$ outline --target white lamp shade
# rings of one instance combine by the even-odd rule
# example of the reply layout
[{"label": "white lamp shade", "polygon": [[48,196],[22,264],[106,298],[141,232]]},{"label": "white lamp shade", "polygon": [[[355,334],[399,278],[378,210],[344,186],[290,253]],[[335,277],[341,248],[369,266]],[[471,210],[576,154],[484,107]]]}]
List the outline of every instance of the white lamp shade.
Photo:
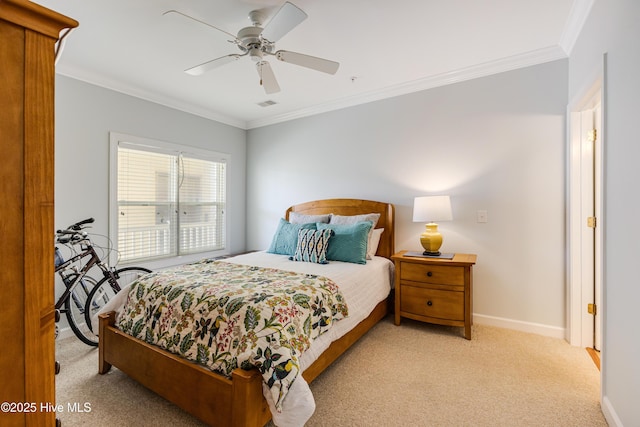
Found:
[{"label": "white lamp shade", "polygon": [[413,216],[413,222],[425,222],[450,221],[453,219],[451,205],[449,196],[424,196],[422,197],[415,197],[414,201]]}]

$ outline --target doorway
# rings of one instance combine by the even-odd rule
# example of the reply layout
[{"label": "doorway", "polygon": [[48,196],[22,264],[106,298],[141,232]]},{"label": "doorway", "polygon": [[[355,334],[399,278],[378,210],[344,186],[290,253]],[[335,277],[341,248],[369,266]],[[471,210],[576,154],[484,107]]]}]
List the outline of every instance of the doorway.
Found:
[{"label": "doorway", "polygon": [[591,355],[599,355],[602,339],[602,314],[604,306],[602,300],[602,190],[603,124],[603,101],[602,79],[598,79],[579,101],[569,106],[568,112],[569,122],[569,208],[568,223],[569,257],[568,339],[571,344],[592,350]]}]

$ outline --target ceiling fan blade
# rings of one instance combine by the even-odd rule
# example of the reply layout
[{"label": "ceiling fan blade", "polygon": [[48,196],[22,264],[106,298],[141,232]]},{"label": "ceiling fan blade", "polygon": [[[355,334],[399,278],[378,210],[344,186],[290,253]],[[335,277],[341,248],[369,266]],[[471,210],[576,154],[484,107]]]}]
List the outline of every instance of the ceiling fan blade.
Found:
[{"label": "ceiling fan blade", "polygon": [[264,87],[265,93],[270,94],[275,93],[280,91],[280,88],[271,67],[269,63],[265,61],[261,61],[256,64],[257,68],[260,78],[260,84]]},{"label": "ceiling fan blade", "polygon": [[232,34],[228,32],[210,24],[201,20],[188,15],[179,11],[175,10],[169,10],[165,12],[164,11],[163,16],[164,16],[176,14],[176,15],[184,17],[204,25],[226,34],[231,37],[234,41],[238,41],[235,34]]},{"label": "ceiling fan blade", "polygon": [[299,53],[281,50],[280,50],[275,53],[276,58],[281,61],[294,64],[326,73],[331,74],[335,74],[340,66],[338,62],[328,60]]},{"label": "ceiling fan blade", "polygon": [[196,76],[200,75],[206,72],[219,67],[228,63],[235,61],[245,55],[235,54],[231,54],[211,60],[191,68],[185,70],[185,73]]},{"label": "ceiling fan blade", "polygon": [[298,7],[289,2],[285,2],[264,28],[261,34],[262,38],[270,42],[274,43],[306,19],[308,15]]}]

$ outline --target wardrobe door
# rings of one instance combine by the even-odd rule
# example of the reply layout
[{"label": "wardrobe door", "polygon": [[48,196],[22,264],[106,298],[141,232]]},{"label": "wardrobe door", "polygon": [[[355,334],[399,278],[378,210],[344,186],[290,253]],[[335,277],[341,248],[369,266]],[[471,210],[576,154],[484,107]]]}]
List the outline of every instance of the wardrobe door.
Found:
[{"label": "wardrobe door", "polygon": [[0,170],[0,235],[2,239],[0,246],[0,301],[4,302],[0,315],[0,369],[2,373],[0,426],[51,426],[55,424],[55,385],[54,381],[55,357],[54,329],[55,325],[53,266],[54,196],[54,46],[62,29],[76,26],[77,22],[25,0],[0,0],[0,59],[2,79],[0,86],[0,148],[2,155],[2,166]]}]

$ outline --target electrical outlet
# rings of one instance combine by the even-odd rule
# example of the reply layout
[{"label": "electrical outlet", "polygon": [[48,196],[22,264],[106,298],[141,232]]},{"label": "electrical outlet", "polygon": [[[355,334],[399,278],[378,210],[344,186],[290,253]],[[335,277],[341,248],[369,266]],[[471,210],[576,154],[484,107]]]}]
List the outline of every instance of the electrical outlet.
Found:
[{"label": "electrical outlet", "polygon": [[478,210],[477,213],[477,222],[480,223],[487,223],[488,221],[488,215],[486,210]]}]

